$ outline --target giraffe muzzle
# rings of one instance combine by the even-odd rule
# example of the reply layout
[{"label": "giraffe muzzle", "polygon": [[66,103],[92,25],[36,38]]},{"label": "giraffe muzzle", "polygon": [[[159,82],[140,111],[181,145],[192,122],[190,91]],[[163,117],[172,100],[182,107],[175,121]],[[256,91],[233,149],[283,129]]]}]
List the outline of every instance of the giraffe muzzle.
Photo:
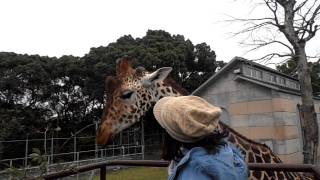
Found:
[{"label": "giraffe muzzle", "polygon": [[112,141],[112,138],[113,136],[110,130],[108,130],[110,129],[104,126],[103,126],[99,127],[99,128],[97,132],[97,135],[96,140],[98,145],[106,145]]}]

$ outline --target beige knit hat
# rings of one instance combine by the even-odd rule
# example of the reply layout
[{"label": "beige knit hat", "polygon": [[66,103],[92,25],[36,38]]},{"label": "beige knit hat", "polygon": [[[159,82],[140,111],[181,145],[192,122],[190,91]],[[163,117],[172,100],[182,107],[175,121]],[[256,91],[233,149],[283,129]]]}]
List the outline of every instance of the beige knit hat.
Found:
[{"label": "beige knit hat", "polygon": [[155,105],[153,111],[154,115],[156,119],[159,123],[168,133],[172,137],[177,140],[182,142],[189,143],[195,142],[203,138],[213,132],[217,128],[221,112],[220,108],[212,105],[203,99],[199,97],[195,96],[180,96],[178,97],[165,97],[159,100]]}]

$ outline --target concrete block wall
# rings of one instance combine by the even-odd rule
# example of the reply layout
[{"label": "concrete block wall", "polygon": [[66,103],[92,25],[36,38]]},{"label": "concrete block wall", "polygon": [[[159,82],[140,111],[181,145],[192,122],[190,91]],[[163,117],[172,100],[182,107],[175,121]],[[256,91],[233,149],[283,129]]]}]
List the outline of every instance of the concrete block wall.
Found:
[{"label": "concrete block wall", "polygon": [[[292,139],[287,140],[284,144],[286,145],[284,147],[280,144],[277,146],[279,151],[278,154],[281,159],[285,162],[294,163],[302,163],[303,161],[302,145],[303,146],[301,131],[301,124],[299,114],[297,107],[298,102],[299,103],[301,104],[301,98],[300,96],[287,93],[278,91],[272,90],[272,95],[274,99],[279,99],[277,100],[281,102],[277,102],[279,110],[281,111],[279,114],[275,113],[277,120],[278,124],[284,124],[288,126],[296,127],[297,129],[297,137]],[[283,152],[284,149],[288,149],[287,150]]]},{"label": "concrete block wall", "polygon": [[[225,107],[229,110],[229,118],[225,115],[222,116],[222,120],[229,125],[242,134],[251,139],[266,143],[285,162],[297,163],[302,162],[301,150],[299,140],[299,130],[297,126],[297,122],[295,104],[288,100],[280,97],[274,98],[272,94],[272,90],[267,88],[263,87],[244,81],[234,81],[234,76],[230,73],[226,73],[230,75],[219,78],[212,86],[211,86],[201,93],[202,97],[208,100],[210,103]],[[295,159],[291,157],[295,155]]]},{"label": "concrete block wall", "polygon": [[[274,97],[279,97],[287,99],[292,101],[296,104],[301,104],[301,97],[297,95],[288,94],[283,92],[273,91],[272,93]],[[301,153],[303,150],[303,144],[302,139],[300,119],[297,112],[296,116],[297,122],[297,127],[298,125],[300,135],[299,138],[300,141],[295,142],[300,145]],[[314,99],[315,111],[317,113],[318,125],[320,128],[320,100],[316,99]],[[286,121],[292,121],[295,118],[291,118],[291,120],[290,119],[289,117],[285,118],[281,118]],[[318,159],[318,163],[320,163],[320,155],[319,153]],[[320,152],[320,145],[318,148],[318,152]],[[320,133],[319,135],[319,141],[320,139]],[[302,157],[301,158],[302,160]]]},{"label": "concrete block wall", "polygon": [[[302,163],[302,149],[301,134],[299,131],[299,126],[297,116],[296,102],[294,100],[287,98],[283,98],[279,96],[275,97],[272,96],[272,90],[267,88],[262,88],[258,86],[255,88],[250,88],[250,91],[255,91],[252,96],[248,93],[246,101],[232,102],[229,105],[229,111],[232,117],[231,126],[241,133],[249,138],[262,142],[266,142],[272,149],[284,162],[291,163]],[[260,94],[261,96],[256,96],[256,94]]]},{"label": "concrete block wall", "polygon": [[[302,150],[302,144],[300,123],[297,110],[296,105],[301,102],[300,96],[290,94],[283,92],[277,91],[267,88],[245,81],[234,81],[236,75],[230,72],[216,79],[212,85],[206,87],[199,95],[213,104],[227,108],[230,115],[223,113],[221,119],[226,123],[242,134],[251,139],[259,141],[268,145],[284,162],[291,163],[302,163],[303,159]],[[318,120],[320,125],[320,100],[315,101],[316,111],[318,114]]]}]

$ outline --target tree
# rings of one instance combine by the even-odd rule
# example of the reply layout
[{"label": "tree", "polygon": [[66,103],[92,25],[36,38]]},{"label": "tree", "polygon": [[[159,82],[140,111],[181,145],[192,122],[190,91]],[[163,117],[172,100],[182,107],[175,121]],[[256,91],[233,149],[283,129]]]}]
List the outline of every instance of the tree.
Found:
[{"label": "tree", "polygon": [[[95,93],[95,97],[102,103],[104,99],[101,99],[104,88],[102,82],[104,77],[106,76],[115,74],[115,60],[124,56],[130,56],[136,58],[133,62],[135,66],[142,66],[151,71],[164,66],[174,67],[171,75],[175,81],[191,92],[204,82],[209,77],[214,74],[219,65],[223,65],[223,63],[216,62],[216,54],[205,42],[194,46],[190,40],[185,40],[184,36],[180,35],[174,35],[162,30],[148,30],[144,37],[135,39],[129,35],[121,36],[116,42],[112,43],[105,47],[91,48],[90,52],[83,57],[84,63],[86,70],[84,71],[88,74],[86,83],[92,83],[91,86],[85,86],[88,88],[88,92]],[[90,87],[94,87],[91,90]]]},{"label": "tree", "polygon": [[[126,55],[134,57],[134,66],[144,66],[147,70],[151,71],[164,66],[170,66],[174,68],[171,74],[174,79],[189,91],[191,92],[209,77],[214,74],[217,68],[223,66],[224,62],[216,62],[216,57],[215,53],[207,44],[203,43],[195,45],[189,40],[180,35],[173,35],[162,30],[149,30],[143,38],[134,38],[130,35],[126,35],[121,37],[115,42],[109,44],[108,46],[91,48],[89,52],[84,57],[64,56],[59,58],[34,55],[24,55],[6,52],[0,52],[0,130],[0,140],[18,139],[33,138],[43,138],[45,132],[49,129],[53,130],[58,127],[62,128],[58,135],[65,137],[70,137],[70,132],[74,132],[96,121],[100,120],[104,103],[105,77],[115,75],[116,60]],[[0,154],[3,158],[16,157],[20,152],[23,156],[23,148],[16,145],[10,148],[0,144]],[[90,132],[84,132],[88,135],[93,135],[92,128]]]},{"label": "tree", "polygon": [[[308,66],[311,72],[310,71],[312,87],[313,91],[313,95],[316,96],[320,97],[320,62],[320,58],[318,61],[314,62],[308,62]],[[292,60],[287,61],[287,62],[277,66],[276,68],[281,72],[294,77],[297,77],[297,62],[291,59]]]},{"label": "tree", "polygon": [[294,0],[262,0],[263,3],[256,6],[256,10],[259,7],[267,8],[270,16],[264,14],[263,17],[239,19],[235,18],[231,21],[242,22],[246,26],[244,29],[236,33],[236,35],[243,34],[249,34],[249,37],[253,37],[251,43],[246,43],[244,40],[243,44],[255,46],[250,50],[255,50],[274,45],[280,45],[286,49],[286,53],[281,53],[279,49],[260,58],[258,60],[268,61],[274,58],[288,58],[284,60],[293,59],[297,64],[298,77],[301,88],[301,97],[302,103],[301,107],[303,120],[302,121],[303,139],[304,163],[315,163],[317,156],[317,150],[319,142],[318,137],[319,137],[317,120],[313,100],[313,93],[311,81],[310,70],[308,64],[308,60],[313,57],[306,55],[306,45],[316,34],[320,27],[319,25],[320,11],[320,1],[316,0],[303,0],[298,3]]}]

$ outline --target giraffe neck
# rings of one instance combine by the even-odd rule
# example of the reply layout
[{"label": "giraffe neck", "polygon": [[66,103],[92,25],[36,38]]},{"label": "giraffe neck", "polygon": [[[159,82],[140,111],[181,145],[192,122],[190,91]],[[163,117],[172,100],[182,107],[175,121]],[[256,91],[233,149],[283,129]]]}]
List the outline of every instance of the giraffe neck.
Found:
[{"label": "giraffe neck", "polygon": [[178,96],[187,95],[188,94],[186,90],[177,85],[175,85],[173,81],[169,79],[167,79],[161,83],[159,82],[155,84],[154,98],[155,102],[156,102],[162,98],[165,97],[173,96],[174,97]]},{"label": "giraffe neck", "polygon": [[279,157],[276,156],[269,147],[265,145],[249,139],[237,132],[233,129],[222,122],[220,122],[220,129],[227,129],[229,132],[228,141],[235,145],[236,146],[242,151],[246,158],[246,161],[250,163],[282,163],[282,162]]},{"label": "giraffe neck", "polygon": [[[219,126],[219,130],[226,129],[229,131],[228,142],[232,143],[233,144],[240,149],[245,157],[247,163],[282,163],[281,159],[273,153],[271,149],[267,146],[265,145],[249,139],[237,132],[233,129],[222,122],[220,121]],[[250,171],[250,178],[248,179],[264,179],[270,177],[278,177],[275,179],[301,179],[300,175],[298,173],[292,172],[287,172],[279,171],[281,172],[271,171]]]}]

